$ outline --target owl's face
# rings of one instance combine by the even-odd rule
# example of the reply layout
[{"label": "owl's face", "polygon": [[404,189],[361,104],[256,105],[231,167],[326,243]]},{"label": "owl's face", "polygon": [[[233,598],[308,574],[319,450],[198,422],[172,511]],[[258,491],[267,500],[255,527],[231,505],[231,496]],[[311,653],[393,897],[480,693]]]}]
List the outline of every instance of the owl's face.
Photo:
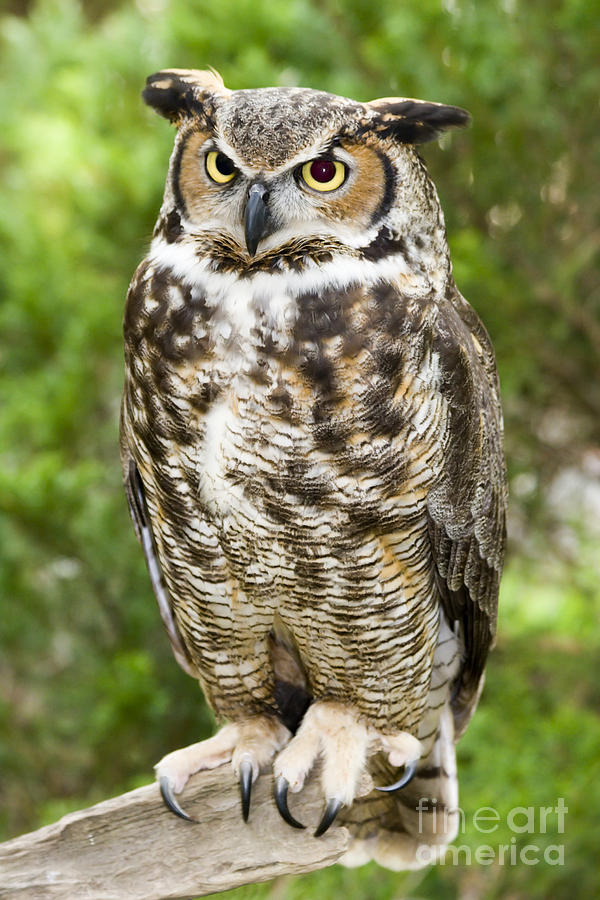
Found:
[{"label": "owl's face", "polygon": [[228,229],[235,240],[246,244],[249,252],[254,255],[259,244],[265,248],[290,236],[312,235],[319,231],[326,233],[334,226],[337,235],[344,231],[348,240],[352,240],[353,232],[364,233],[380,207],[386,193],[386,157],[378,150],[364,143],[320,138],[279,164],[273,164],[269,159],[266,145],[263,163],[247,158],[239,144],[217,132],[192,130],[182,146],[178,184],[181,201],[189,222],[200,228],[215,227]]},{"label": "owl's face", "polygon": [[175,70],[151,76],[143,95],[148,103],[179,126],[168,179],[163,214],[177,212],[182,234],[203,241],[204,253],[226,241],[243,268],[250,258],[297,241],[326,240],[352,252],[371,244],[383,230],[400,235],[413,220],[427,218],[439,225],[440,214],[434,190],[412,145],[432,138],[444,128],[465,123],[469,115],[457,108],[409,100],[387,99],[364,104],[315,90],[278,88],[228,92],[218,77],[210,72]]}]

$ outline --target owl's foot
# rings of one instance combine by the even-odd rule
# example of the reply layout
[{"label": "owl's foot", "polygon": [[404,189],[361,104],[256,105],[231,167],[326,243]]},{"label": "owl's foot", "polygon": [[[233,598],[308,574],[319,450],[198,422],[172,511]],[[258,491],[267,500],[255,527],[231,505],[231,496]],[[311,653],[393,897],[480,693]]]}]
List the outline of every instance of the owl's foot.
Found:
[{"label": "owl's foot", "polygon": [[188,821],[196,821],[183,810],[175,796],[182,791],[190,776],[200,771],[215,768],[231,761],[233,770],[240,783],[243,819],[247,822],[250,808],[251,789],[260,772],[269,766],[276,754],[289,740],[291,733],[281,722],[270,716],[256,716],[243,722],[225,725],[213,737],[167,754],[154,768],[165,805],[175,814]]},{"label": "owl's foot", "polygon": [[391,765],[397,768],[404,767],[404,771],[399,779],[390,785],[384,786],[376,786],[376,790],[383,792],[394,792],[406,786],[412,779],[416,773],[418,761],[421,755],[421,745],[419,741],[407,733],[401,732],[395,735],[385,735],[372,731],[372,750],[382,750],[386,755]]},{"label": "owl's foot", "polygon": [[350,806],[356,796],[362,796],[372,791],[373,783],[366,770],[367,759],[373,752],[382,751],[386,753],[391,764],[396,767],[405,766],[405,773],[398,783],[386,789],[392,791],[407,783],[414,773],[421,751],[420,741],[408,734],[383,735],[361,721],[355,710],[335,702],[317,701],[310,706],[297,733],[277,757],[274,764],[274,773],[276,777],[275,799],[279,812],[287,823],[295,827],[305,827],[290,814],[287,801],[288,790],[295,792],[300,791],[308,774],[320,754],[323,758],[322,785],[326,800],[326,807],[314,836],[320,836],[329,828],[342,806]]}]

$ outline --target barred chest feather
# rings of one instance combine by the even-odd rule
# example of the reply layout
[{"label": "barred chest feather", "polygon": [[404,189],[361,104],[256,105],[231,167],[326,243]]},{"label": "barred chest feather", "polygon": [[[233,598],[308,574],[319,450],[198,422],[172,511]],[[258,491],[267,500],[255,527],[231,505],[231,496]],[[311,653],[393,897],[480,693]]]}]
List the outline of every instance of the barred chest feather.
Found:
[{"label": "barred chest feather", "polygon": [[[306,524],[314,532],[319,510],[330,525],[334,520],[361,529],[389,524],[387,516],[407,517],[416,500],[435,480],[444,443],[445,399],[440,390],[439,357],[434,348],[437,305],[430,298],[409,300],[390,284],[286,292],[283,279],[274,279],[275,291],[262,279],[227,278],[211,292],[211,284],[184,288],[169,272],[145,264],[141,266],[131,288],[126,317],[130,407],[135,428],[151,447],[154,462],[163,459],[186,470],[196,497],[216,521],[234,515],[237,506],[290,526]],[[151,398],[145,396],[148,377],[155,390]],[[412,500],[404,509],[402,495]]]},{"label": "barred chest feather", "polygon": [[[242,630],[245,615],[253,635],[270,631],[275,615],[291,627],[313,683],[343,684],[335,670],[336,648],[323,667],[323,627],[347,633],[352,622],[359,643],[366,632],[387,623],[381,642],[394,643],[395,669],[386,676],[398,682],[398,666],[404,667],[417,697],[411,706],[398,692],[397,705],[416,722],[426,695],[439,618],[431,570],[422,566],[428,539],[424,500],[438,478],[447,430],[447,400],[441,390],[439,355],[434,347],[437,306],[433,299],[404,297],[397,285],[388,283],[303,290],[285,285],[285,278],[206,278],[204,283],[186,287],[168,270],[142,263],[130,289],[125,322],[128,370],[125,405],[152,514],[161,524],[158,549],[167,582],[174,584],[174,610],[180,609],[180,626],[205,653],[207,623],[193,625],[183,584],[187,583],[191,594],[225,623],[237,598],[236,623]],[[361,660],[356,688],[364,702],[365,682],[378,683],[377,695],[381,706],[381,668]],[[352,638],[342,640],[346,677],[352,672]],[[313,616],[313,625],[303,633],[298,610]],[[379,715],[395,718],[392,710],[381,707]],[[219,581],[229,586],[220,595],[214,584]]]}]

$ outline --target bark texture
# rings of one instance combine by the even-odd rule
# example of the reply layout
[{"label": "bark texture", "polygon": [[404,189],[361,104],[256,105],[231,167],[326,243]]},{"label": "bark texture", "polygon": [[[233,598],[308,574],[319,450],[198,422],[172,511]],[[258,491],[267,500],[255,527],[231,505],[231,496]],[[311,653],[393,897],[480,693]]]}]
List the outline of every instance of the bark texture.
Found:
[{"label": "bark texture", "polygon": [[250,883],[266,881],[279,875],[304,873],[333,864],[350,845],[347,829],[334,826],[321,839],[311,836],[324,809],[318,779],[313,777],[299,796],[289,795],[291,813],[308,826],[304,831],[291,828],[279,816],[272,797],[273,783],[271,775],[262,775],[254,786],[249,823],[245,824],[241,817],[239,789],[228,766],[192,777],[181,798],[185,810],[198,819],[198,824],[183,821],[164,809],[156,784],[145,786],[89,808],[66,815],[58,822],[0,845],[0,899],[5,900],[133,900],[190,900]]}]

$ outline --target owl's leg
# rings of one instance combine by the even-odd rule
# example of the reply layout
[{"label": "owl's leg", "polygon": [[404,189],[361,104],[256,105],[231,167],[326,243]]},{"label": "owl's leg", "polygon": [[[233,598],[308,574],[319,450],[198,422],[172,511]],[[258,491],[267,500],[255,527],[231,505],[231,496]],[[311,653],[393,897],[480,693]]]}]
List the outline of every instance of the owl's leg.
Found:
[{"label": "owl's leg", "polygon": [[260,772],[270,765],[275,755],[289,740],[291,733],[279,720],[267,715],[256,715],[244,721],[225,725],[213,737],[167,754],[154,768],[165,805],[175,814],[189,821],[196,821],[182,809],[175,796],[182,791],[190,776],[200,771],[215,768],[230,762],[236,777],[240,783],[243,817],[247,822],[249,812],[251,789]]},{"label": "owl's leg", "polygon": [[372,781],[366,770],[366,762],[371,753],[384,750],[393,766],[405,766],[411,769],[421,755],[421,743],[407,732],[384,736],[363,722],[355,709],[333,701],[317,701],[310,706],[297,733],[275,760],[274,769],[276,780],[275,800],[281,815],[293,827],[304,827],[292,817],[287,804],[287,793],[300,791],[308,774],[320,754],[323,759],[322,784],[326,800],[326,808],[314,836],[322,835],[331,824],[342,806],[350,806],[356,796],[363,796],[373,789]]}]

